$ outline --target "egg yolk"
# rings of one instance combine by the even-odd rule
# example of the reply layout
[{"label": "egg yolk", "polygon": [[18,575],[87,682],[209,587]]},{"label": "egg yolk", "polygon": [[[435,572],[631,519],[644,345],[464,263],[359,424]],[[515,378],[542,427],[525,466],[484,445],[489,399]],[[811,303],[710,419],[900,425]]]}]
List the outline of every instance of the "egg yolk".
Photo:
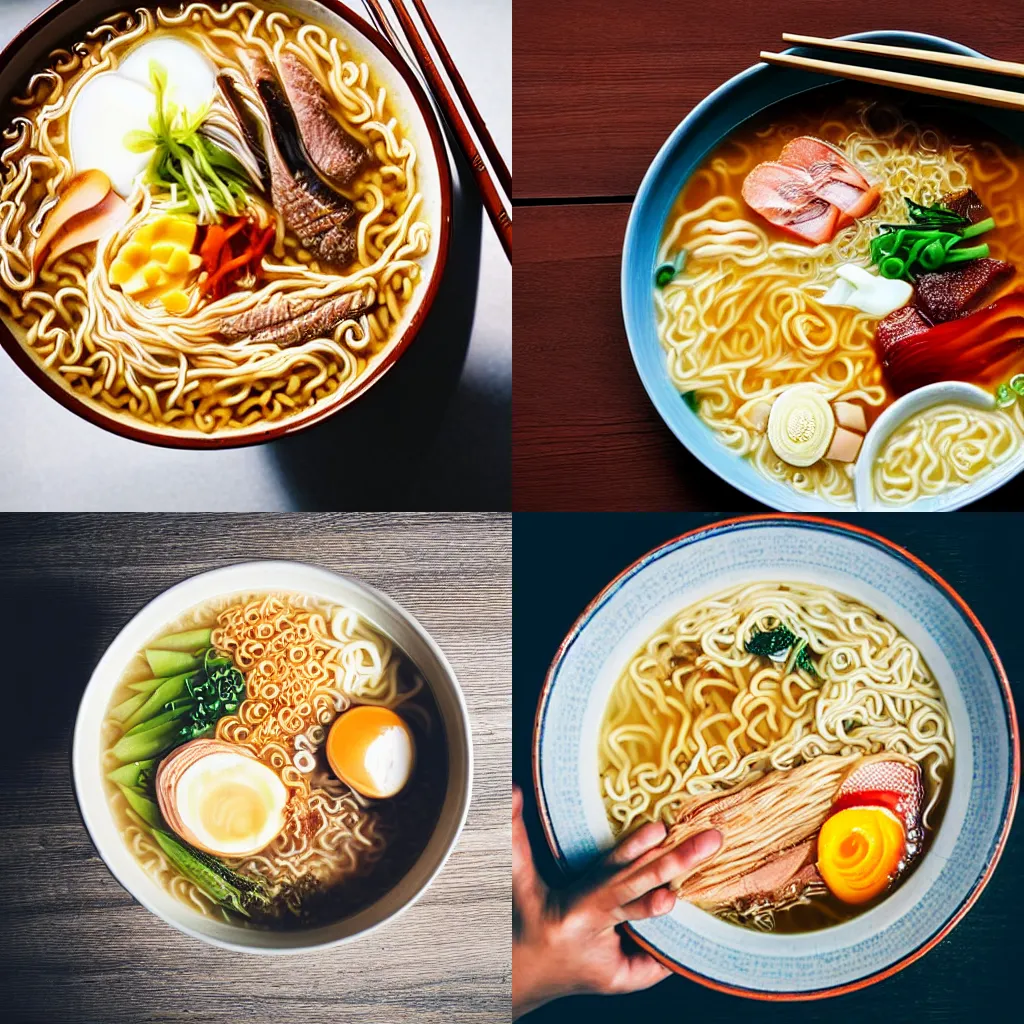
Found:
[{"label": "egg yolk", "polygon": [[327,739],[326,750],[328,761],[335,774],[354,790],[369,798],[385,798],[393,796],[403,788],[411,773],[414,757],[413,735],[402,718],[393,711],[383,707],[364,705],[347,710],[335,720]]},{"label": "egg yolk", "polygon": [[236,781],[227,781],[210,786],[202,795],[202,802],[199,808],[199,819],[209,836],[216,841],[232,843],[262,832],[268,817],[268,809],[261,795],[255,788]]},{"label": "egg yolk", "polygon": [[828,818],[820,830],[818,841],[818,871],[831,892],[843,902],[857,904],[868,901],[883,893],[899,870],[905,853],[906,843],[903,825],[893,813],[882,807],[860,806],[842,810]]}]

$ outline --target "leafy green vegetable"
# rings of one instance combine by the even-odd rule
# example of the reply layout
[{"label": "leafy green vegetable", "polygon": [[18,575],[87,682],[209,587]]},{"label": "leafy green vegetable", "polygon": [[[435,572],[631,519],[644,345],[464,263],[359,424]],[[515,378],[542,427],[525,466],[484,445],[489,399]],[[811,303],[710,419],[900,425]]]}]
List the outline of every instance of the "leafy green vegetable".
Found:
[{"label": "leafy green vegetable", "polygon": [[145,761],[135,761],[107,773],[107,778],[119,784],[141,789],[147,785],[150,774],[156,762],[153,758]]},{"label": "leafy green vegetable", "polygon": [[965,225],[969,223],[969,219],[959,214],[939,202],[930,206],[922,205],[909,198],[905,197],[909,217],[914,223],[928,226],[949,225]]},{"label": "leafy green vegetable", "polygon": [[694,412],[698,412],[698,399],[696,391],[683,392],[681,396],[688,407]]},{"label": "leafy green vegetable", "polygon": [[181,727],[176,720],[147,730],[122,736],[111,750],[114,756],[123,763],[153,758],[165,752],[177,743],[176,737]]},{"label": "leafy green vegetable", "polygon": [[968,219],[938,204],[931,207],[925,207],[906,198],[911,223],[906,225],[883,224],[881,233],[870,241],[871,260],[878,266],[880,275],[887,278],[912,280],[915,272],[931,272],[948,265],[989,256],[989,247],[985,242],[970,247],[960,244],[995,227],[992,217],[971,225]]},{"label": "leafy green vegetable", "polygon": [[212,628],[204,628],[189,631],[169,634],[163,636],[148,646],[163,650],[194,653],[211,645]]},{"label": "leafy green vegetable", "polygon": [[806,639],[799,637],[785,625],[780,625],[770,630],[754,630],[746,641],[745,648],[748,652],[759,656],[770,657],[788,650],[790,652],[786,662],[784,672],[788,674],[795,667],[804,671],[813,676],[818,675],[810,656],[811,650]]},{"label": "leafy green vegetable", "polygon": [[153,836],[170,861],[190,880],[220,904],[229,907],[246,916],[250,916],[252,910],[269,904],[270,898],[265,886],[260,880],[234,872],[218,859],[183,842],[170,833],[159,828],[154,828]]},{"label": "leafy green vegetable", "polygon": [[785,665],[784,674],[790,673],[795,667],[804,671],[813,676],[817,675],[815,668],[810,659],[810,651],[807,639],[799,638],[791,649]]},{"label": "leafy green vegetable", "polygon": [[145,721],[162,710],[169,710],[169,703],[185,693],[187,674],[183,673],[164,680],[153,692],[147,695],[139,695],[144,697],[144,703],[128,718],[123,722],[125,729],[131,729],[137,724]]},{"label": "leafy green vegetable", "polygon": [[771,630],[763,631],[755,629],[746,642],[746,650],[750,653],[763,656],[769,656],[780,653],[792,647],[796,639],[796,635],[783,624]]},{"label": "leafy green vegetable", "polygon": [[245,694],[245,678],[229,658],[218,656],[212,647],[205,650],[202,669],[186,679],[185,688],[188,695],[190,709],[187,720],[180,730],[181,743],[203,735],[223,716],[236,712]]},{"label": "leafy green vegetable", "polygon": [[163,825],[163,820],[156,802],[143,794],[136,789],[123,784],[119,784],[120,788],[132,810],[146,823],[155,828]]},{"label": "leafy green vegetable", "polygon": [[194,670],[201,664],[199,657],[189,653],[147,648],[145,654],[148,663],[155,676],[165,678]]},{"label": "leafy green vegetable", "polygon": [[[160,681],[155,690],[130,699],[133,706],[125,722],[126,731],[111,750],[122,763],[141,761],[161,756],[175,746],[208,733],[220,718],[236,711],[245,695],[245,679],[229,657],[220,656],[213,647],[208,647],[196,655],[176,655],[187,657],[194,669]],[[146,652],[151,653],[176,654],[172,652]]]},{"label": "leafy green vegetable", "polygon": [[238,217],[247,204],[249,196],[248,178],[242,165],[230,154],[200,132],[209,107],[190,113],[167,99],[167,72],[157,61],[151,61],[150,77],[156,96],[156,110],[150,121],[150,131],[132,131],[125,136],[124,145],[134,153],[153,152],[147,174],[147,182],[171,192],[173,210],[197,215],[200,224],[216,223],[219,212]]}]

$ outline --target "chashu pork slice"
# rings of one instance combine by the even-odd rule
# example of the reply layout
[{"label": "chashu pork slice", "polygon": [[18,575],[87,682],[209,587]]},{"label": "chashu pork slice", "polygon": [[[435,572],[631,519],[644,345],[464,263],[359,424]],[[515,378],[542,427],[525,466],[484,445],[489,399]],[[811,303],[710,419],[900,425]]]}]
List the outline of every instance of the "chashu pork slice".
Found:
[{"label": "chashu pork slice", "polygon": [[286,51],[281,56],[279,62],[282,83],[295,115],[303,143],[310,158],[320,172],[343,187],[349,185],[369,162],[370,154],[366,147],[346,131],[334,115],[328,97],[312,72],[296,55]]},{"label": "chashu pork slice", "polygon": [[224,318],[219,327],[220,333],[230,341],[245,341],[249,343],[273,343],[283,347],[301,343],[312,338],[325,336],[346,318],[353,319],[367,309],[365,298],[360,291],[327,298],[293,297],[276,294],[268,301],[246,312]]},{"label": "chashu pork slice", "polygon": [[762,904],[777,906],[786,904],[809,890],[821,890],[823,883],[815,865],[816,841],[812,839],[786,850],[753,871],[702,888],[684,885],[678,894],[683,898],[707,910]]}]

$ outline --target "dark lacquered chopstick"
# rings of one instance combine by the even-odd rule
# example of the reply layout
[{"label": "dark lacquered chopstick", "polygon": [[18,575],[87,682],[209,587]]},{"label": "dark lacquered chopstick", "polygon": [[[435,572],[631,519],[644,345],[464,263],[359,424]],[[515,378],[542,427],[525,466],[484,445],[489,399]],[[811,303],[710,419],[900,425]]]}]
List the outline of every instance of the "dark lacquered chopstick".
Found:
[{"label": "dark lacquered chopstick", "polygon": [[[486,210],[507,256],[511,262],[512,236],[512,221],[468,127],[407,10],[401,0],[389,0],[397,16],[420,68],[426,78],[434,98],[441,107],[473,172]],[[379,0],[366,0],[379,24],[394,43],[394,36],[385,26],[388,19]]]},{"label": "dark lacquered chopstick", "polygon": [[477,136],[506,195],[510,197],[512,193],[512,182],[511,175],[499,150],[493,139],[479,110],[433,21],[422,0],[412,0],[421,20],[457,94]]}]

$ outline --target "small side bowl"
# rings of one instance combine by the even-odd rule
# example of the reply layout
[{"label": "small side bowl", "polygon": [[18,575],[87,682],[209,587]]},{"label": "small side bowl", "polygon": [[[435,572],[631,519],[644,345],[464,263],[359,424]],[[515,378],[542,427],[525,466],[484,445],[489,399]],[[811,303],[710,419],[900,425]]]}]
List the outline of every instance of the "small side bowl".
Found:
[{"label": "small side bowl", "polygon": [[743,581],[787,580],[825,585],[880,612],[920,649],[942,689],[953,725],[955,749],[950,795],[944,819],[914,872],[883,902],[845,923],[803,934],[765,934],[730,924],[681,901],[668,915],[626,926],[637,942],[674,971],[719,991],[765,1000],[807,1000],[842,994],[880,981],[916,960],[940,941],[969,910],[994,872],[1012,823],[1019,784],[1019,733],[1009,682],[988,636],[967,605],[942,578],[909,553],[868,530],[810,516],[771,515],[726,520],[673,539],[642,557],[607,585],[578,619],[556,653],[542,691],[535,722],[533,768],[542,823],[555,858],[568,873],[578,874],[613,843],[598,776],[598,734],[610,692],[628,659],[672,613]]},{"label": "small side bowl", "polygon": [[[166,923],[195,938],[235,951],[268,954],[296,953],[333,946],[365,936],[410,907],[430,885],[452,851],[463,828],[470,805],[473,767],[470,723],[463,695],[453,670],[440,649],[413,616],[383,594],[362,582],[299,562],[248,562],[198,575],[173,586],[144,607],[118,634],[97,665],[83,695],[75,726],[72,755],[73,785],[83,820],[98,853],[118,881],[139,902]],[[292,931],[263,930],[205,917],[167,892],[147,874],[126,847],[113,818],[105,790],[101,762],[101,726],[112,695],[129,661],[146,642],[188,609],[218,596],[257,591],[290,591],[313,595],[354,609],[406,653],[426,680],[437,704],[445,731],[449,761],[447,790],[434,831],[419,858],[395,886],[374,903],[348,917],[316,928]]]},{"label": "small side bowl", "polygon": [[997,488],[1018,473],[1024,462],[1024,449],[1008,460],[984,473],[976,480],[950,491],[932,497],[920,498],[906,506],[893,506],[880,501],[874,495],[872,476],[876,458],[892,434],[910,418],[934,406],[949,402],[983,410],[995,409],[995,398],[991,393],[973,384],[957,381],[942,381],[916,389],[893,402],[872,425],[865,438],[855,466],[854,489],[858,511],[899,511],[909,507],[918,512],[941,511],[979,498]]},{"label": "small side bowl", "polygon": [[[80,396],[62,378],[46,371],[37,357],[18,341],[7,325],[0,319],[0,346],[33,382],[71,412],[108,431],[138,441],[176,449],[226,449],[260,444],[302,431],[326,419],[360,397],[393,366],[416,337],[436,297],[447,260],[451,235],[452,183],[447,151],[433,106],[407,62],[378,31],[337,0],[275,0],[270,6],[319,23],[352,44],[358,56],[368,62],[377,78],[387,87],[391,100],[417,150],[417,174],[423,197],[423,215],[432,232],[431,249],[421,262],[423,282],[404,310],[389,351],[348,393],[334,395],[293,416],[274,423],[209,434],[196,430],[161,429],[126,415],[120,415]],[[84,32],[127,7],[121,0],[58,0],[23,29],[0,52],[0,111],[8,108],[9,98],[34,69],[42,66],[51,50],[82,38]],[[154,0],[126,5],[131,8],[163,6]]]}]

